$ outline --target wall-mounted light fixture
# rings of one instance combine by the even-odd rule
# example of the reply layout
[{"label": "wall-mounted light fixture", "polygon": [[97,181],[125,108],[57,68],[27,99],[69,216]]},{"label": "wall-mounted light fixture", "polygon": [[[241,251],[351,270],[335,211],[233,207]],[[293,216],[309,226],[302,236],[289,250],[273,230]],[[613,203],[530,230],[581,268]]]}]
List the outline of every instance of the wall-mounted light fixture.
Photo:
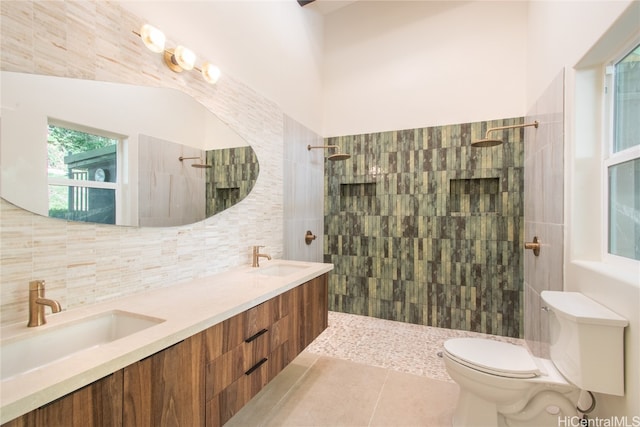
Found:
[{"label": "wall-mounted light fixture", "polygon": [[141,28],[140,32],[133,31],[133,33],[139,36],[147,48],[152,51],[158,53],[163,53],[166,65],[174,72],[181,72],[184,70],[190,70],[194,69],[202,74],[203,77],[208,83],[215,84],[219,78],[221,73],[219,68],[208,62],[204,62],[201,67],[196,67],[196,56],[194,52],[180,44],[173,49],[165,48],[166,38],[163,32],[156,28],[148,24],[144,24]]}]

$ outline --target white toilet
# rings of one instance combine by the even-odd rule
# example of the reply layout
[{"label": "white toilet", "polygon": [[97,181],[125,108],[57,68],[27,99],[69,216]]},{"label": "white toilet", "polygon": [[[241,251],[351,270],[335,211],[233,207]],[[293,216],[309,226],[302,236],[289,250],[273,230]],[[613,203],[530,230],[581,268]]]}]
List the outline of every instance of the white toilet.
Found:
[{"label": "white toilet", "polygon": [[543,291],[541,296],[546,305],[545,310],[549,313],[550,360],[534,357],[523,347],[495,340],[476,338],[459,338],[447,340],[444,345],[443,357],[448,374],[460,387],[460,394],[453,421],[453,427],[490,426],[528,426],[557,425],[559,418],[577,416],[576,406],[581,391],[585,390],[622,396],[624,392],[624,355],[623,332],[628,321],[580,293]]}]

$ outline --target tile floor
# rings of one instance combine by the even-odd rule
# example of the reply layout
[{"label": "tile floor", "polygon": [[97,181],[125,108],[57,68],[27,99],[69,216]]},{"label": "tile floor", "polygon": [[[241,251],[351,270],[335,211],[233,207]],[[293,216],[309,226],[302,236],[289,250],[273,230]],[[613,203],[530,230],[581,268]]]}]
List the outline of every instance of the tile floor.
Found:
[{"label": "tile floor", "polygon": [[[447,375],[442,361],[437,355],[446,339],[459,336],[488,336],[481,334],[422,326],[334,312],[330,312],[328,328],[299,356],[246,406],[227,423],[227,427],[290,427],[385,426],[393,427],[450,426],[459,388]],[[490,335],[490,338],[517,343],[522,341]]]}]

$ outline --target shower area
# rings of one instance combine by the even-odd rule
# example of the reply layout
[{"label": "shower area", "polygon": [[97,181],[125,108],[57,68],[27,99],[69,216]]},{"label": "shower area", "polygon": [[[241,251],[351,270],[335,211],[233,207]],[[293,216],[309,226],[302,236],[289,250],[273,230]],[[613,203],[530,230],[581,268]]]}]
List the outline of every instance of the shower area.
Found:
[{"label": "shower area", "polygon": [[[524,236],[523,199],[524,181],[523,158],[524,118],[508,119],[338,137],[324,139],[325,146],[335,147],[333,153],[348,153],[351,158],[324,162],[324,261],[335,264],[329,283],[330,310],[424,325],[486,333],[519,338],[523,337],[523,254]],[[471,141],[488,140],[491,129],[491,140],[481,148],[471,147]]]}]

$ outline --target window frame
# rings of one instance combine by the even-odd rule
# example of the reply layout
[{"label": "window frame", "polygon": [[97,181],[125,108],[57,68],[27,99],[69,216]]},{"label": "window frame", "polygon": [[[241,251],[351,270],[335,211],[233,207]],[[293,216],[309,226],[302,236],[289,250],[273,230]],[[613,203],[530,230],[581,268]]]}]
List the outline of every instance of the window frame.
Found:
[{"label": "window frame", "polygon": [[640,44],[640,33],[638,33],[604,63],[603,70],[604,81],[603,102],[603,126],[602,149],[603,156],[601,173],[603,194],[602,213],[602,245],[601,249],[603,262],[623,266],[640,267],[640,260],[609,253],[610,241],[610,193],[609,168],[633,160],[640,160],[640,144],[617,152],[614,151],[615,142],[614,137],[615,124],[614,123],[615,65],[625,57]]},{"label": "window frame", "polygon": [[47,124],[90,134],[117,140],[116,149],[116,163],[118,172],[117,177],[115,182],[101,182],[93,180],[77,180],[69,178],[53,177],[48,177],[47,182],[47,186],[55,185],[56,186],[78,187],[102,189],[111,189],[115,191],[115,225],[122,223],[123,213],[123,194],[122,190],[123,174],[125,171],[125,149],[127,138],[123,135],[70,122],[59,120],[54,118],[48,117]]}]

